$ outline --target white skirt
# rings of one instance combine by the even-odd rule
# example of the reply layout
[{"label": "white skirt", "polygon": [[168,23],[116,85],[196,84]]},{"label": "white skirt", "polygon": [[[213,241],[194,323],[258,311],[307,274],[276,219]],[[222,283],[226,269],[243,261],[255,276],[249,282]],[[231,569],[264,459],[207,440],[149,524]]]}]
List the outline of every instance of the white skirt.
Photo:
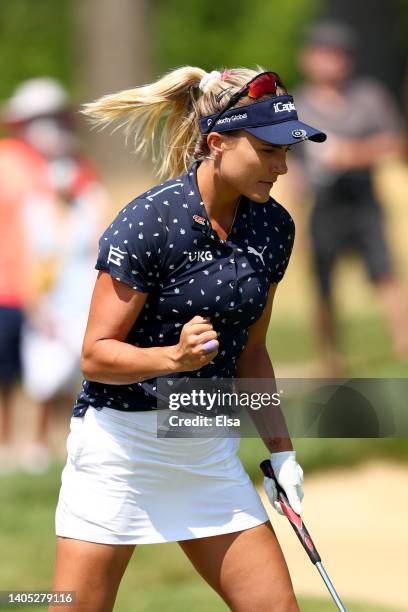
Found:
[{"label": "white skirt", "polygon": [[83,417],[72,417],[67,444],[68,458],[62,473],[62,482],[56,513],[56,535],[99,543],[116,544],[141,544],[177,541],[217,535],[248,529],[268,521],[268,517],[256,490],[238,458],[239,438],[216,437],[212,438],[157,438],[157,411],[123,412],[108,408],[100,410],[89,407]]}]

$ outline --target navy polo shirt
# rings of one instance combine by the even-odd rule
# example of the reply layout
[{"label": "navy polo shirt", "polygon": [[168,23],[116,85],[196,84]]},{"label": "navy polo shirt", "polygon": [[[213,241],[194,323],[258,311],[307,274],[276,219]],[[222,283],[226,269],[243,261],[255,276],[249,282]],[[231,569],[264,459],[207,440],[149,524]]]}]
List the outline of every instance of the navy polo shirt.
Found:
[{"label": "navy polo shirt", "polygon": [[[186,174],[150,189],[123,208],[101,238],[96,268],[109,273],[115,279],[128,285],[137,291],[149,293],[145,303],[125,342],[140,347],[167,346],[177,344],[182,326],[196,315],[209,317],[214,329],[219,335],[219,352],[213,360],[199,370],[169,375],[165,379],[199,377],[213,379],[234,377],[236,362],[246,345],[249,327],[259,319],[265,307],[270,283],[277,283],[282,279],[291,254],[295,231],[293,219],[286,210],[271,197],[266,204],[255,203],[243,196],[239,203],[234,223],[227,240],[221,240],[210,224],[197,184],[196,174],[199,162],[195,162]],[[82,416],[90,405],[99,408],[108,407],[124,411],[143,411],[157,408],[157,377],[143,381],[125,385],[112,385],[85,380],[73,409],[73,416]]]}]

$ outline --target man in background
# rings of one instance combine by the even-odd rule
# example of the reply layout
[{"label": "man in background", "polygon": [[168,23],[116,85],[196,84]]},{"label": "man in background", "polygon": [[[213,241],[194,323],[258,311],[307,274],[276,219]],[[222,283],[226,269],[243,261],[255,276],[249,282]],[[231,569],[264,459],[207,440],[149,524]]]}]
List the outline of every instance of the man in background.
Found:
[{"label": "man in background", "polygon": [[333,270],[338,257],[347,250],[354,251],[362,258],[369,276],[382,302],[391,333],[395,352],[402,358],[408,357],[408,305],[402,288],[395,274],[384,234],[382,211],[373,189],[373,169],[385,155],[400,154],[404,144],[402,122],[392,98],[380,83],[370,78],[353,77],[353,58],[357,45],[356,34],[347,25],[336,22],[323,22],[309,28],[300,58],[300,66],[305,80],[295,95],[299,112],[306,122],[317,123],[328,135],[327,143],[318,151],[307,143],[298,152],[301,172],[298,189],[308,188],[313,201],[310,223],[310,234],[313,264],[319,292],[317,311],[317,326],[325,372],[329,376],[342,376],[343,366],[337,339],[335,310],[333,302]]},{"label": "man in background", "polygon": [[[33,192],[48,194],[52,191],[45,160],[35,149],[14,133],[9,137],[0,141],[0,229],[1,233],[0,248],[0,473],[6,473],[14,467],[15,461],[13,447],[11,443],[11,412],[15,389],[21,374],[21,359],[20,348],[24,309],[28,299],[31,257],[24,222],[24,210],[26,194]],[[54,108],[54,102],[50,100],[50,108]]]}]

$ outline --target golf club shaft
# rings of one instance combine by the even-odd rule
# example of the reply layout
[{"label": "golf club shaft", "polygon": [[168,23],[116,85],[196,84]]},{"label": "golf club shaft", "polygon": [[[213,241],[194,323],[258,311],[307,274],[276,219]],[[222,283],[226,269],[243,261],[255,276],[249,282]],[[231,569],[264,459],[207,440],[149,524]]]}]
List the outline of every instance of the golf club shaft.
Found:
[{"label": "golf club shaft", "polygon": [[285,515],[288,519],[303,547],[313,564],[316,566],[340,612],[347,612],[336,591],[326,571],[321,562],[320,556],[313,542],[301,516],[296,513],[290,505],[286,494],[284,490],[280,485],[277,480],[270,461],[265,459],[260,465],[262,471],[266,477],[273,479],[277,490],[278,500]]},{"label": "golf club shaft", "polygon": [[292,527],[305,550],[313,564],[322,561],[303,520],[301,516],[296,513],[292,508],[285,492],[276,479],[272,466],[269,460],[264,460],[260,465],[261,469],[266,477],[273,479],[277,490],[278,498],[283,512],[289,521]]},{"label": "golf club shaft", "polygon": [[322,563],[323,562],[318,562],[315,564],[327,587],[340,612],[347,612],[334,587]]}]

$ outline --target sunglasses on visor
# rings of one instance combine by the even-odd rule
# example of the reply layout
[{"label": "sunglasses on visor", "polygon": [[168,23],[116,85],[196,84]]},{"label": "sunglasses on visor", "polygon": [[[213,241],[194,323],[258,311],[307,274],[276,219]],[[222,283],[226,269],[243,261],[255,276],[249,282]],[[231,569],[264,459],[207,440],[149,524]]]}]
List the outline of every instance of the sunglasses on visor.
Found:
[{"label": "sunglasses on visor", "polygon": [[231,108],[243,97],[247,96],[253,99],[257,99],[268,94],[276,95],[278,87],[281,87],[287,94],[287,89],[283,82],[277,73],[271,71],[267,71],[257,75],[247,83],[231,97],[227,104],[215,117],[206,133],[210,133],[217,122],[227,110]]}]

